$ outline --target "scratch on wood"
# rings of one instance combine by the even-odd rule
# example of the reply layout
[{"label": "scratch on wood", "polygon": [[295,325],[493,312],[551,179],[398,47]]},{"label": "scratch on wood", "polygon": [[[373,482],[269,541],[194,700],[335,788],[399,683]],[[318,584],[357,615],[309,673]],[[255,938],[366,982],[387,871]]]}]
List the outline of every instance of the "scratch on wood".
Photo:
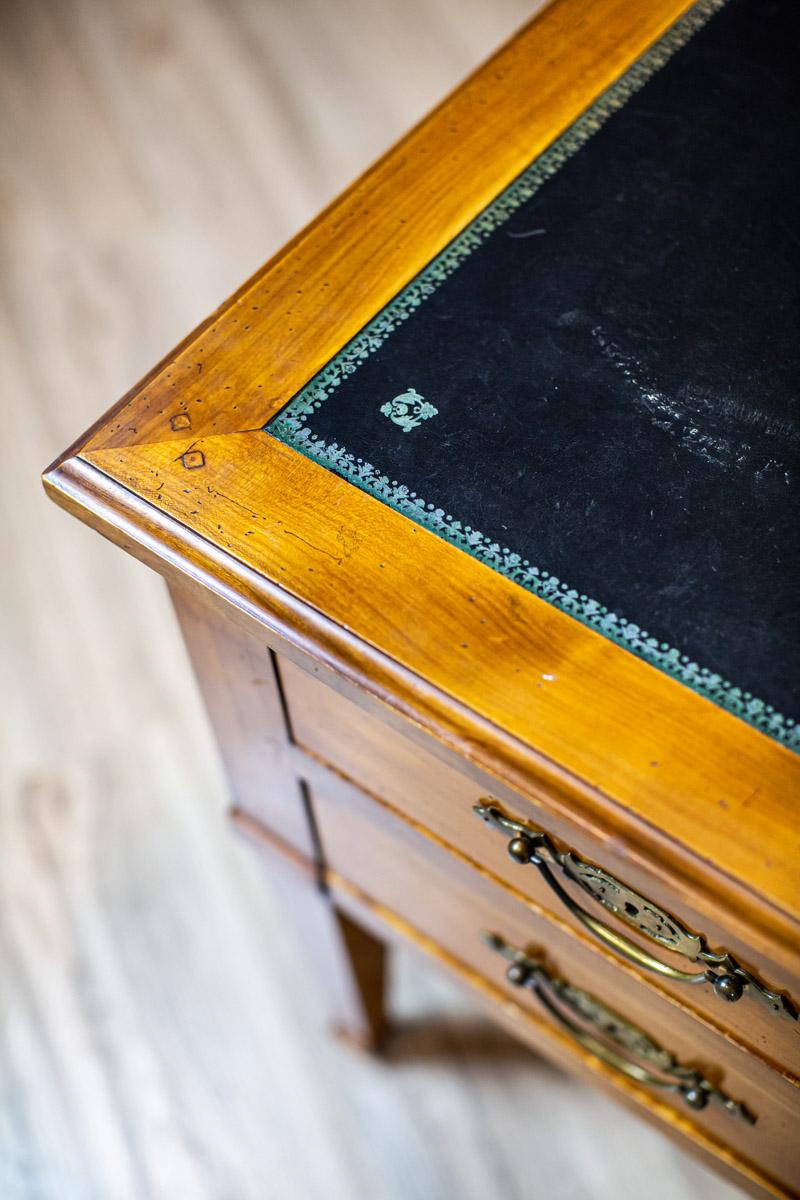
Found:
[{"label": "scratch on wood", "polygon": [[742,807],[749,807],[752,802],[757,798],[760,792],[760,786],[756,786],[750,794],[744,799],[742,803]]},{"label": "scratch on wood", "polygon": [[242,504],[233,498],[217,489],[208,486],[207,490],[210,494],[222,499],[235,506],[248,514],[251,519],[257,520],[259,515],[249,507]]},{"label": "scratch on wood", "polygon": [[324,549],[305,539],[291,530],[285,529],[286,534],[295,538],[320,553],[332,559],[340,566],[342,562],[342,558]]}]

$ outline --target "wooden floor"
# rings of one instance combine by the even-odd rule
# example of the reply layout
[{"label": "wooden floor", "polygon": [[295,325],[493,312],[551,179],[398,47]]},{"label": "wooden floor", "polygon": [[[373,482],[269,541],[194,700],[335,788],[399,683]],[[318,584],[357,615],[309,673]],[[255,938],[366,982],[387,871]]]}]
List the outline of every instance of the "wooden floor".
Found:
[{"label": "wooden floor", "polygon": [[5,0],[0,5],[0,369],[2,404],[0,690],[0,1198],[9,1200],[483,1200],[546,1197],[555,1200],[718,1200],[734,1194],[606,1100],[581,1089],[487,1026],[449,986],[411,960],[397,963],[393,999],[401,1028],[388,1062],[359,1057],[327,1039],[302,957],[273,910],[258,864],[224,829],[225,785],[160,580],[46,503],[36,477],[41,468],[302,223],[528,15],[524,0]]}]

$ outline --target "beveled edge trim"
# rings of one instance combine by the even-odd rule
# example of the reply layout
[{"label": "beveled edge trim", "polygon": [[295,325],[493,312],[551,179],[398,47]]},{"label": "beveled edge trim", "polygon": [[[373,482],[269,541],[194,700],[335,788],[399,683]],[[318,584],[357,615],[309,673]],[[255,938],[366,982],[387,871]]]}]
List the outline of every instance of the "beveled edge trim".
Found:
[{"label": "beveled edge trim", "polygon": [[[723,873],[758,904],[767,903],[800,924],[800,890],[787,850],[798,835],[788,801],[800,784],[799,757],[503,577],[259,430],[196,440],[180,455],[166,442],[86,453],[85,459],[119,485],[122,502],[130,495],[171,514],[179,542],[181,529],[190,529],[231,563],[244,564],[260,578],[271,580],[309,608],[322,611],[343,633],[382,651],[386,658],[441,692],[575,778],[602,782],[594,794],[613,796],[618,807]],[[397,597],[406,593],[419,625],[410,637],[397,622]],[[488,640],[495,652],[489,668],[480,647]],[[435,580],[451,580],[446,604]],[[548,697],[549,681],[559,679],[557,692]],[[752,822],[745,810],[757,800]]]},{"label": "beveled edge trim", "polygon": [[312,659],[440,741],[446,747],[539,805],[588,830],[593,837],[619,836],[632,860],[674,889],[676,878],[696,908],[717,911],[721,927],[737,926],[745,942],[756,929],[771,959],[792,973],[797,971],[798,922],[790,913],[726,872],[611,796],[562,767],[321,612],[145,500],[79,456],[57,462],[42,475],[46,492],[57,504],[166,577],[182,577],[204,588],[205,594],[231,617],[254,621],[279,642],[279,649],[303,665]]}]

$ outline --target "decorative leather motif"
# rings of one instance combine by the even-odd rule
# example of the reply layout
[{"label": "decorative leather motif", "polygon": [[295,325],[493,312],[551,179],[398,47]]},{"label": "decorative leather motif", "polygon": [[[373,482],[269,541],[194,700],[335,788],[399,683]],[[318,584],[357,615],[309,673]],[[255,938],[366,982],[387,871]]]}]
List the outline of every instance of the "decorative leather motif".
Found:
[{"label": "decorative leather motif", "polygon": [[438,414],[438,409],[429,403],[412,387],[381,406],[380,412],[401,428],[406,433],[419,426],[425,420]]}]

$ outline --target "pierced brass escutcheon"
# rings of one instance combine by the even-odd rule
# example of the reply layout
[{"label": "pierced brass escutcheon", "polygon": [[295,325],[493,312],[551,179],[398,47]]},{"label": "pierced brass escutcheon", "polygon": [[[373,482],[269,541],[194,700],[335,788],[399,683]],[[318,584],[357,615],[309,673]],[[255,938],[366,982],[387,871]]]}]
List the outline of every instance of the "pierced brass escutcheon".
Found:
[{"label": "pierced brass escutcheon", "polygon": [[[601,941],[623,957],[645,969],[677,982],[689,984],[710,984],[719,1000],[736,1003],[747,992],[778,1016],[797,1022],[797,1009],[787,997],[767,988],[727,951],[715,952],[708,947],[705,938],[688,930],[677,919],[634,891],[605,871],[581,859],[572,851],[559,851],[547,834],[506,815],[496,803],[487,800],[474,806],[473,811],[487,824],[510,837],[507,850],[517,863],[534,865],[568,910]],[[576,903],[552,871],[553,866],[614,915],[653,941],[705,967],[700,971],[684,971],[660,960],[609,926]]]},{"label": "pierced brass escutcheon", "polygon": [[521,950],[507,943],[498,933],[484,932],[482,936],[487,945],[510,962],[505,975],[514,986],[531,990],[554,1019],[583,1047],[613,1069],[642,1084],[678,1094],[688,1107],[699,1112],[711,1102],[718,1104],[730,1115],[752,1125],[758,1120],[742,1103],[734,1100],[710,1082],[699,1070],[684,1065],[645,1032],[591,994],[570,984],[549,970],[538,952]]}]

